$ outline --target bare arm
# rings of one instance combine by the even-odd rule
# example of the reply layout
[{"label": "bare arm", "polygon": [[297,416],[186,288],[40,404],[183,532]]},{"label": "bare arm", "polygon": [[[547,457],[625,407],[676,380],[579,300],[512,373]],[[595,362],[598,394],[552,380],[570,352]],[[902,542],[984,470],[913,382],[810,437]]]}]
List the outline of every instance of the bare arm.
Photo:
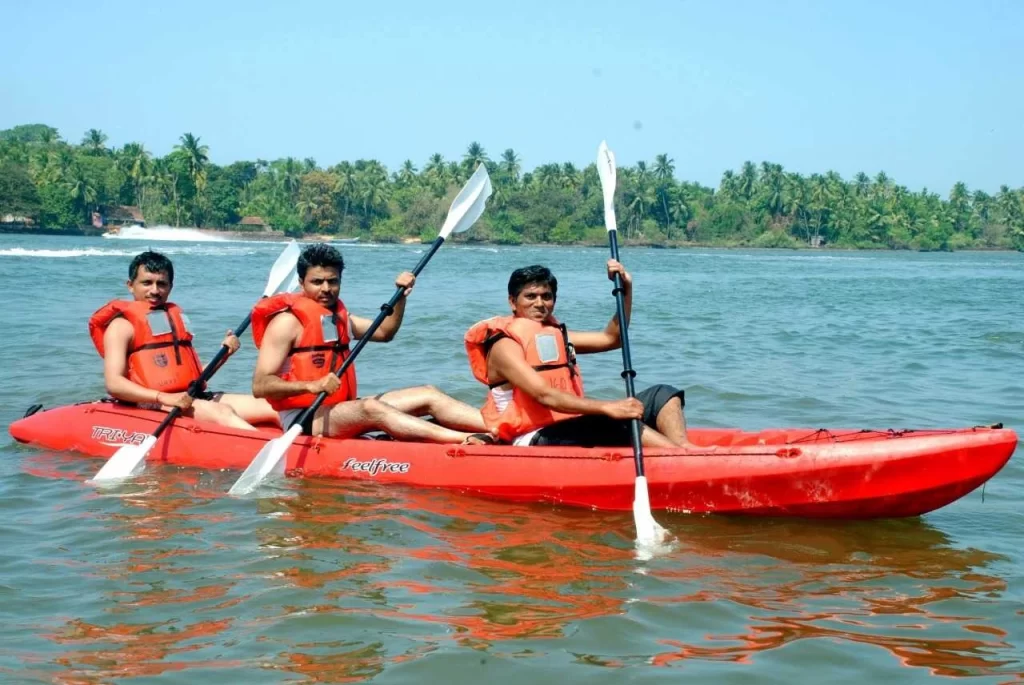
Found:
[{"label": "bare arm", "polygon": [[[569,331],[570,342],[574,345],[577,353],[584,354],[595,353],[618,349],[621,345],[621,337],[617,312],[602,331]],[[622,280],[624,309],[627,327],[631,316],[632,294],[632,277],[618,261],[608,260],[607,266],[609,279],[613,279],[615,273],[619,274]]]},{"label": "bare arm", "polygon": [[[416,280],[414,275],[409,272],[404,272],[396,278],[395,286],[405,288],[403,295],[396,304],[392,313],[383,320],[381,324],[369,340],[376,342],[389,342],[395,337],[403,320],[407,297],[411,292]],[[358,339],[362,338],[371,325],[372,320],[350,314],[350,319],[354,337]]]},{"label": "bare arm", "polygon": [[606,401],[578,397],[570,392],[553,387],[525,361],[521,347],[515,342],[506,338],[494,343],[488,354],[488,366],[492,373],[524,392],[544,406],[557,412],[598,415],[604,415],[614,418],[642,418],[643,410],[642,404],[638,400],[628,399],[613,401]]},{"label": "bare arm", "polygon": [[280,399],[305,394],[317,394],[322,391],[331,392],[338,387],[338,378],[332,373],[328,373],[318,381],[286,381],[276,375],[283,365],[301,333],[301,325],[297,318],[288,311],[278,314],[269,322],[259,351],[253,376],[252,390],[255,397],[260,398]]}]

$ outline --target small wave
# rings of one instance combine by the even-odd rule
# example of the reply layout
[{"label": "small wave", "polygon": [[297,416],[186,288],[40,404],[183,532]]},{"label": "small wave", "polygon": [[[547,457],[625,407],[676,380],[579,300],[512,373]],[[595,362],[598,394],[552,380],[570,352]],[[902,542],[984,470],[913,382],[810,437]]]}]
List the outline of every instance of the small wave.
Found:
[{"label": "small wave", "polygon": [[46,258],[67,258],[101,256],[129,256],[135,253],[127,250],[103,250],[90,248],[86,249],[71,249],[59,250],[41,249],[9,248],[0,250],[0,256]]},{"label": "small wave", "polygon": [[126,240],[207,242],[228,242],[225,238],[207,234],[197,229],[177,228],[166,226],[160,226],[149,228],[138,226],[126,226],[115,232],[104,233],[103,237],[107,239]]}]

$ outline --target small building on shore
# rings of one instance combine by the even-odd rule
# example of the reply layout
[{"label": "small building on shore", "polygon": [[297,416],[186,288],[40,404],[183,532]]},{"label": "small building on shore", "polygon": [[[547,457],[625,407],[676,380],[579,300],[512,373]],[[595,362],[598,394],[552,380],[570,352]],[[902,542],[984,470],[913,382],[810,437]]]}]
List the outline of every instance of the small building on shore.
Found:
[{"label": "small building on shore", "polygon": [[273,231],[271,225],[258,216],[245,216],[240,220],[238,225],[241,229],[246,231],[269,232]]},{"label": "small building on shore", "polygon": [[9,214],[0,215],[0,226],[10,229],[27,228],[33,228],[35,225],[35,221],[30,217],[21,215]]}]

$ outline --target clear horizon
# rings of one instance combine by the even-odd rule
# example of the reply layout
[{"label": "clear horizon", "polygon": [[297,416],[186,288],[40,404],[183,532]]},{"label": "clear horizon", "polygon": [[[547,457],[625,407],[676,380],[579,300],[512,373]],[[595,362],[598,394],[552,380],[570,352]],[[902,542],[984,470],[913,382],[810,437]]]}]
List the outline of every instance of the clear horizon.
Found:
[{"label": "clear horizon", "polygon": [[989,1],[970,6],[949,2],[862,3],[738,2],[723,8],[680,2],[524,2],[503,8],[460,2],[428,7],[412,2],[357,6],[329,2],[178,4],[172,10],[115,0],[99,6],[1,2],[7,22],[7,55],[22,57],[0,73],[0,130],[32,122],[54,126],[66,140],[77,144],[90,127],[107,133],[110,147],[141,141],[153,155],[166,155],[186,131],[200,137],[214,163],[313,157],[322,167],[358,158],[377,159],[393,171],[410,158],[420,170],[433,152],[458,160],[474,140],[495,160],[506,147],[516,150],[526,171],[546,162],[590,164],[602,139],[608,140],[622,166],[667,153],[675,162],[677,178],[717,187],[723,171],[767,160],[804,175],[835,170],[848,180],[860,170],[872,176],[881,171],[914,191],[926,187],[945,196],[956,181],[989,193],[1024,186],[1024,101],[1018,72],[1024,61],[1024,3]]}]

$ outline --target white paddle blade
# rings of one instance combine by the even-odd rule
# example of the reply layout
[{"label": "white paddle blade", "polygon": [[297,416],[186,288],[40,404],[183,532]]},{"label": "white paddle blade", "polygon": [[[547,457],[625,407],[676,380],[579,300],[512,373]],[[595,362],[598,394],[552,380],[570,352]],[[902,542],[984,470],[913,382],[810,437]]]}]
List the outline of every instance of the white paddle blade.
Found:
[{"label": "white paddle blade", "polygon": [[639,556],[648,559],[663,546],[668,539],[668,532],[654,520],[650,507],[647,477],[640,476],[636,478],[633,511],[637,537],[636,544]]},{"label": "white paddle blade", "polygon": [[614,198],[616,186],[616,164],[614,155],[603,140],[598,149],[597,165],[596,164],[603,193],[605,222],[607,231],[615,231],[617,227],[614,204]]},{"label": "white paddle blade", "polygon": [[454,200],[439,235],[442,239],[453,233],[460,233],[466,231],[477,221],[484,211],[487,199],[492,195],[492,185],[485,166],[481,163]]},{"label": "white paddle blade", "polygon": [[125,445],[120,447],[89,482],[94,483],[101,483],[125,479],[142,472],[145,466],[145,458],[157,441],[157,438],[149,434],[140,445]]},{"label": "white paddle blade", "polygon": [[301,433],[301,426],[293,426],[282,436],[268,442],[260,451],[243,473],[228,491],[229,496],[244,496],[250,494],[272,475],[283,476],[286,463],[286,454],[296,439]]},{"label": "white paddle blade", "polygon": [[300,252],[298,242],[291,240],[274,264],[270,272],[264,293],[264,297],[269,297],[282,292],[288,292],[291,279],[296,273],[296,267]]}]

